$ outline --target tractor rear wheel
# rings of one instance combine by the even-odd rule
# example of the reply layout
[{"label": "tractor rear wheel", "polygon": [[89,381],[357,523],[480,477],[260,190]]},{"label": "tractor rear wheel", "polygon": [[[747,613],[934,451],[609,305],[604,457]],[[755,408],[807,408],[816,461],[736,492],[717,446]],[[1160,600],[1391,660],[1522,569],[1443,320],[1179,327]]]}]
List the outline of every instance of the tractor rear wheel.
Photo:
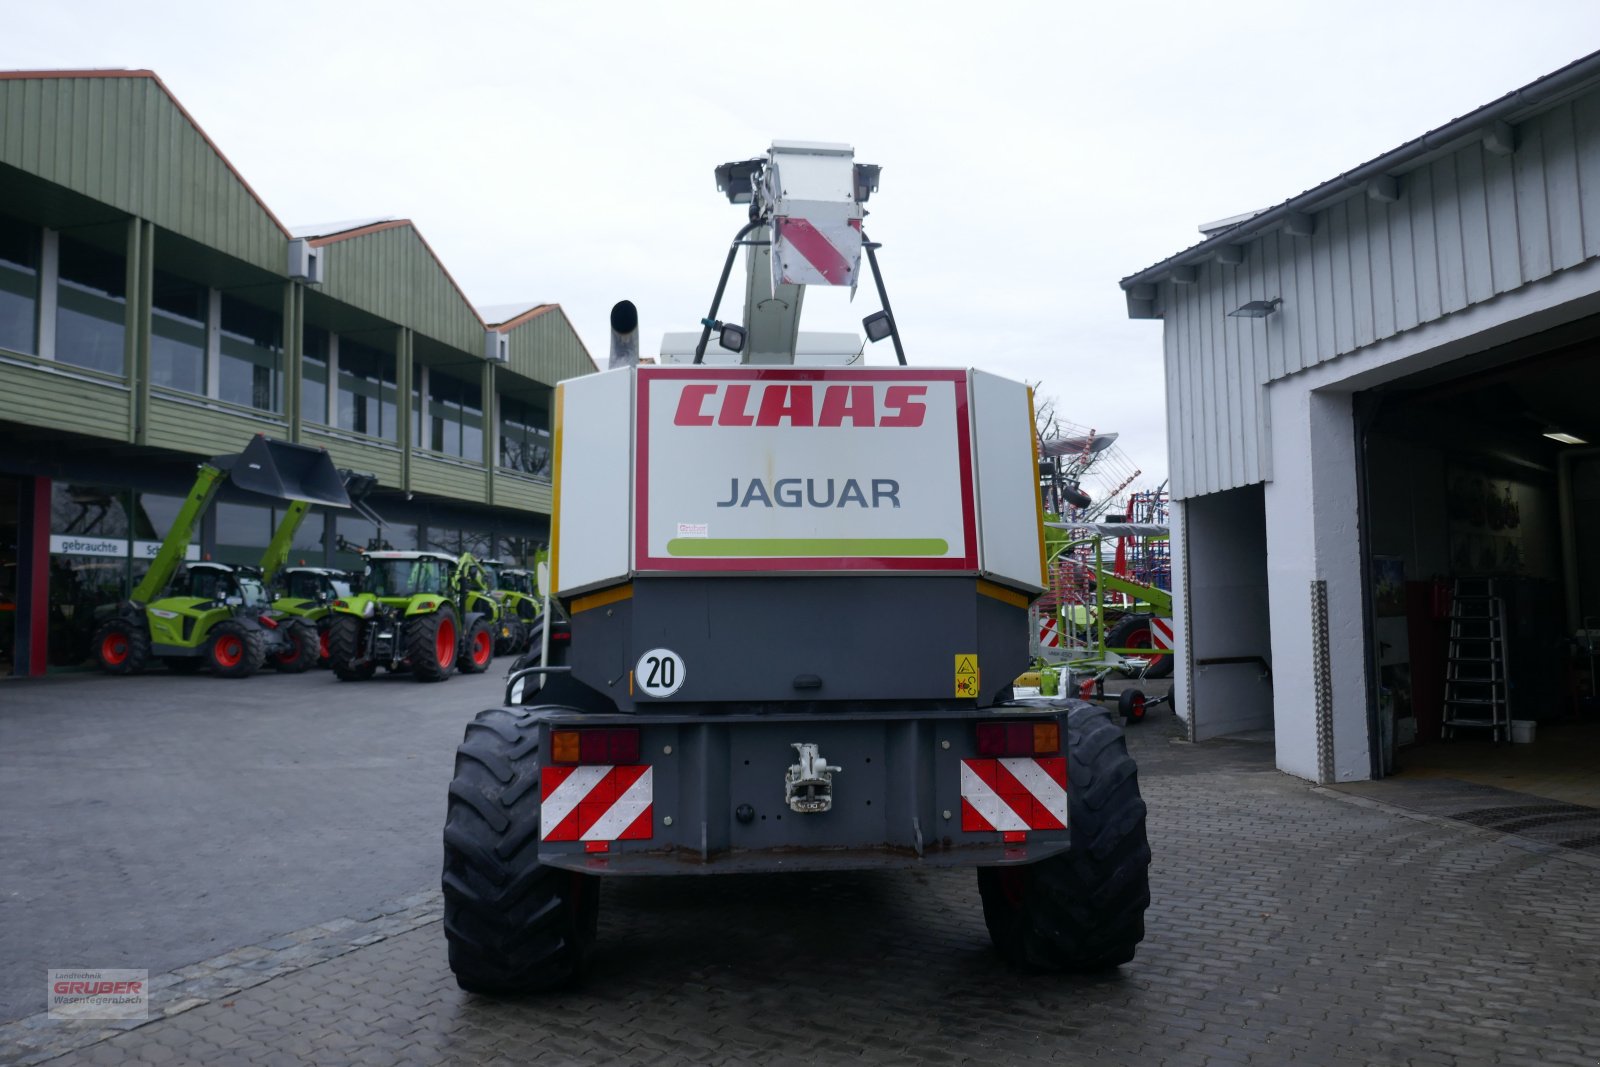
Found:
[{"label": "tractor rear wheel", "polygon": [[147,665],[150,652],[149,635],[141,620],[114,618],[102,625],[93,637],[93,647],[99,666],[108,673],[127,675],[141,673]]},{"label": "tractor rear wheel", "polygon": [[454,611],[448,604],[440,606],[433,614],[412,617],[406,621],[406,640],[408,657],[413,675],[419,681],[433,682],[447,680],[456,666],[458,656],[457,641],[458,630]]},{"label": "tractor rear wheel", "polygon": [[[1154,647],[1150,615],[1129,615],[1120,620],[1107,634],[1106,647],[1114,648],[1150,649]],[[1150,662],[1142,673],[1142,677],[1152,679],[1171,677],[1174,667],[1174,656],[1169,654],[1150,657]]]},{"label": "tractor rear wheel", "polygon": [[339,614],[331,618],[327,635],[330,665],[340,681],[357,681],[370,679],[376,671],[376,664],[370,661],[361,662],[360,657],[364,654],[363,639],[363,620],[353,615]]},{"label": "tractor rear wheel", "polygon": [[1080,702],[1068,713],[1068,806],[1071,850],[1032,864],[978,869],[978,880],[985,918],[994,946],[1008,962],[1027,968],[1085,972],[1106,970],[1130,961],[1144,935],[1144,913],[1150,902],[1148,872],[1151,856],[1146,835],[1146,806],[1139,793],[1135,765],[1108,709]]},{"label": "tractor rear wheel", "polygon": [[316,663],[320,652],[320,642],[315,626],[306,620],[296,620],[280,622],[279,636],[282,642],[278,650],[272,653],[269,658],[272,666],[282,673],[303,673]]},{"label": "tractor rear wheel", "polygon": [[265,641],[260,631],[248,626],[236,619],[226,619],[215,626],[205,648],[205,658],[215,676],[242,678],[254,674],[262,665],[265,659]]},{"label": "tractor rear wheel", "polygon": [[457,752],[444,832],[444,924],[450,965],[461,988],[481,994],[510,995],[541,991],[569,985],[581,977],[597,932],[599,881],[596,877],[540,864],[537,858],[540,818],[540,799],[536,716],[520,709],[497,708],[482,712],[468,727]]},{"label": "tractor rear wheel", "polygon": [[480,618],[473,622],[468,629],[459,660],[459,668],[463,674],[481,673],[487,669],[494,654],[496,645],[491,626],[488,620]]},{"label": "tractor rear wheel", "polygon": [[327,668],[331,662],[330,630],[332,621],[330,617],[324,616],[315,623],[318,637],[318,657],[316,665],[320,668]]}]

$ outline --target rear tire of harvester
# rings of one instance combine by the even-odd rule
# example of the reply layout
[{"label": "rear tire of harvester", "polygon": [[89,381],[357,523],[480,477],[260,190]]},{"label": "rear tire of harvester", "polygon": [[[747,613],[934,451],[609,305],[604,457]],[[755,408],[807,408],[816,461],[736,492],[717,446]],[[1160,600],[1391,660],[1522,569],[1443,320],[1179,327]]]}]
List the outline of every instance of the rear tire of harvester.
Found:
[{"label": "rear tire of harvester", "polygon": [[986,924],[996,949],[1009,963],[1029,969],[1086,972],[1107,970],[1131,961],[1144,934],[1144,914],[1150,902],[1148,872],[1151,856],[1146,834],[1146,806],[1140,795],[1134,761],[1128,753],[1123,733],[1106,708],[1076,701],[1068,717],[1068,810],[1072,844],[1069,851],[1032,864],[978,869],[978,880]]},{"label": "rear tire of harvester", "polygon": [[262,665],[265,659],[265,641],[261,632],[235,619],[226,619],[215,626],[205,646],[205,659],[214,675],[219,677],[242,678],[253,675]]},{"label": "rear tire of harvester", "polygon": [[454,777],[449,788],[442,881],[445,931],[450,965],[462,990],[487,995],[514,995],[550,990],[581,980],[598,928],[599,878],[538,863],[540,792],[536,737],[537,715],[522,709],[497,708],[484,711],[468,726],[456,756]]},{"label": "rear tire of harvester", "polygon": [[341,614],[332,618],[328,634],[330,665],[337,678],[342,681],[360,681],[370,679],[376,671],[376,664],[370,661],[357,662],[363,650],[363,620],[353,615]]},{"label": "rear tire of harvester", "polygon": [[150,639],[142,621],[116,617],[102,625],[93,637],[93,646],[98,664],[102,670],[113,674],[128,675],[142,673],[148,663],[150,652]]},{"label": "rear tire of harvester", "polygon": [[460,671],[464,674],[472,674],[481,673],[487,669],[495,653],[495,638],[488,620],[480,618],[473,622],[468,629],[458,661]]},{"label": "rear tire of harvester", "polygon": [[[1153,639],[1150,615],[1129,615],[1120,620],[1107,634],[1106,643],[1107,648],[1131,648],[1144,649],[1153,648]],[[1174,656],[1170,655],[1150,656],[1150,662],[1141,676],[1148,679],[1170,678],[1174,669]]]},{"label": "rear tire of harvester", "polygon": [[291,622],[280,623],[280,636],[286,643],[285,649],[272,654],[269,658],[271,665],[281,673],[302,673],[314,666],[320,655],[320,640],[315,626],[307,620],[295,620]]},{"label": "rear tire of harvester", "polygon": [[418,681],[433,682],[447,680],[454,671],[458,657],[456,615],[448,604],[440,606],[433,614],[412,617],[407,620],[406,642],[408,658],[413,675]]}]

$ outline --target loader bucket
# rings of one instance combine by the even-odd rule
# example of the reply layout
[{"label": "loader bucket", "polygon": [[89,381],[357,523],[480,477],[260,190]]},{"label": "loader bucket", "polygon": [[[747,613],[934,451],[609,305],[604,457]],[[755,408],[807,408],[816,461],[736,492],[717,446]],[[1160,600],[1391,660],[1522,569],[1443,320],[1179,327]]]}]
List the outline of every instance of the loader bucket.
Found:
[{"label": "loader bucket", "polygon": [[342,479],[325,449],[274,440],[257,435],[239,455],[218,457],[213,461],[217,466],[230,470],[233,483],[242,489],[281,499],[298,500],[334,507],[351,507]]}]

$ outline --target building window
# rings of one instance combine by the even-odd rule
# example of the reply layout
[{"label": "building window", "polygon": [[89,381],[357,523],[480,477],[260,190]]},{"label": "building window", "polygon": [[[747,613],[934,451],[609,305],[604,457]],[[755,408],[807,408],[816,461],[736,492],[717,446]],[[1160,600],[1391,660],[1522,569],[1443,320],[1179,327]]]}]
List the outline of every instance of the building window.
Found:
[{"label": "building window", "polygon": [[281,314],[249,303],[224,293],[221,297],[221,338],[217,397],[223,401],[274,413],[280,410]]},{"label": "building window", "polygon": [[219,503],[214,506],[215,522],[215,554],[218,561],[239,564],[258,564],[273,532],[273,512],[271,508],[238,503]]},{"label": "building window", "polygon": [[503,395],[499,399],[500,425],[500,465],[507,469],[535,475],[547,476],[550,472],[551,442],[548,407],[545,402],[530,402]]},{"label": "building window", "polygon": [[151,379],[154,384],[200,395],[206,392],[205,375],[209,290],[204,286],[181,279],[158,270],[154,274],[151,327]]},{"label": "building window", "polygon": [[0,348],[30,354],[37,354],[37,318],[38,313],[41,234],[40,228],[0,215]]},{"label": "building window", "polygon": [[308,325],[304,328],[301,397],[301,419],[323,424],[328,422],[328,374],[329,332],[320,328]]},{"label": "building window", "polygon": [[393,441],[398,439],[395,357],[376,348],[340,337],[338,364],[338,424],[341,429]]},{"label": "building window", "polygon": [[430,373],[428,410],[429,420],[427,445],[432,451],[481,463],[483,451],[483,418],[480,386]]},{"label": "building window", "polygon": [[55,358],[60,362],[119,375],[124,374],[125,298],[126,266],[123,256],[63,235],[59,242],[59,276]]}]

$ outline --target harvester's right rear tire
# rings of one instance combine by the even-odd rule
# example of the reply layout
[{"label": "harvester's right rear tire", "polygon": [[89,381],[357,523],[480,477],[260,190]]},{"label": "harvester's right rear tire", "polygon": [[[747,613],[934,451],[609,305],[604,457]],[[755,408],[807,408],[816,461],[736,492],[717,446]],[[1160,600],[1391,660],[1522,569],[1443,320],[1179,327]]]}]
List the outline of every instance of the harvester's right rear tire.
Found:
[{"label": "harvester's right rear tire", "polygon": [[1146,835],[1146,806],[1140,795],[1134,762],[1128,752],[1123,734],[1106,709],[1078,701],[1068,717],[1068,821],[1072,843],[1070,851],[1027,865],[978,869],[978,880],[985,918],[994,946],[1008,962],[1031,970],[1105,971],[1130,961],[1144,935],[1144,914],[1150,902],[1148,872],[1151,856]]},{"label": "harvester's right rear tire", "polygon": [[353,615],[341,614],[333,617],[328,630],[329,664],[340,681],[358,681],[370,679],[376,671],[376,664],[370,661],[358,663],[358,657],[363,653],[363,620]]},{"label": "harvester's right rear tire", "polygon": [[492,995],[516,995],[568,986],[581,978],[597,932],[599,880],[595,877],[540,864],[536,858],[541,814],[535,716],[521,709],[498,708],[480,712],[458,747],[444,833],[444,925],[451,968],[464,991]]},{"label": "harvester's right rear tire", "polygon": [[244,678],[254,674],[262,665],[265,659],[265,641],[261,632],[234,619],[226,619],[216,625],[205,647],[205,658],[213,674],[220,677]]},{"label": "harvester's right rear tire", "polygon": [[456,665],[457,655],[457,623],[454,611],[449,605],[442,605],[436,612],[407,620],[407,651],[413,676],[420,681],[432,682],[448,680]]},{"label": "harvester's right rear tire", "polygon": [[149,635],[142,623],[122,618],[114,618],[103,624],[93,637],[93,647],[100,668],[109,673],[125,675],[141,673],[147,665],[150,652]]}]

